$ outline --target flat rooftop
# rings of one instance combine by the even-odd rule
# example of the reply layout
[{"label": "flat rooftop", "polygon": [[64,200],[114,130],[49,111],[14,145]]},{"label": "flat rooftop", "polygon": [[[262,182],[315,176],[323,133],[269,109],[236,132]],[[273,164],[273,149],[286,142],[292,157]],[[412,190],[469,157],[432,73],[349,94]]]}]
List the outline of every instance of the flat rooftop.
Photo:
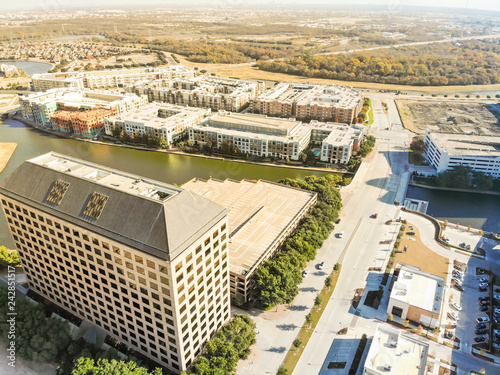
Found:
[{"label": "flat rooftop", "polygon": [[[135,109],[122,114],[109,117],[108,119],[113,122],[138,123],[142,124],[147,127],[158,128],[166,128],[178,125],[179,124],[194,117],[200,117],[208,116],[212,111],[208,108],[189,107],[185,106],[154,102],[138,109]],[[159,117],[158,115],[160,110],[168,112],[169,116],[167,117]]]},{"label": "flat rooftop", "polygon": [[270,128],[286,130],[288,134],[302,122],[294,119],[285,119],[273,117],[269,117],[265,115],[249,114],[243,114],[228,112],[219,112],[219,113],[210,117],[211,123],[216,122],[219,124],[228,124],[225,126],[229,127],[233,124],[244,126],[249,126],[262,128],[262,132],[266,132],[266,128]]},{"label": "flat rooftop", "polygon": [[335,128],[332,128],[330,134],[323,141],[333,145],[344,145],[355,138],[360,136],[362,131],[348,126],[339,126]]},{"label": "flat rooftop", "polygon": [[390,298],[398,300],[428,311],[439,314],[443,296],[444,279],[416,269],[403,265],[400,270],[399,276],[392,289]]},{"label": "flat rooftop", "polygon": [[395,328],[388,326],[379,324],[376,331],[367,356],[365,364],[365,374],[379,374],[408,375],[423,375],[426,371],[426,362],[429,345],[415,340],[408,336],[403,335],[401,331]]},{"label": "flat rooftop", "polygon": [[429,136],[438,147],[447,151],[449,155],[460,156],[479,156],[500,157],[500,136],[470,135],[465,134],[439,133],[429,132]]},{"label": "flat rooftop", "polygon": [[185,188],[228,209],[228,216],[230,239],[230,271],[237,274],[244,275],[258,263],[277,240],[281,239],[284,231],[291,223],[295,217],[315,199],[315,193],[261,180],[257,181],[244,180],[238,181],[228,179],[223,181],[215,179],[206,180],[194,179],[181,186]]},{"label": "flat rooftop", "polygon": [[49,153],[29,160],[29,162],[38,165],[82,179],[88,180],[94,183],[127,193],[133,195],[152,200],[163,201],[183,190],[172,185],[155,181],[148,180],[140,177],[115,170],[60,154],[54,153]]}]

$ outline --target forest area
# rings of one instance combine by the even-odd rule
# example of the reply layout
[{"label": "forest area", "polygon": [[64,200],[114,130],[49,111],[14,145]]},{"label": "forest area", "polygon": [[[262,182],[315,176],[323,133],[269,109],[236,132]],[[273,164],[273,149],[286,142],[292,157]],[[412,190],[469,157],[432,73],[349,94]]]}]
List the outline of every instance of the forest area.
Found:
[{"label": "forest area", "polygon": [[451,85],[493,84],[500,82],[500,45],[495,41],[484,41],[474,40],[454,44],[440,43],[418,46],[394,48],[366,52],[332,55],[309,55],[305,54],[280,61],[258,61],[257,66],[262,70],[310,77],[354,81],[426,86]]}]

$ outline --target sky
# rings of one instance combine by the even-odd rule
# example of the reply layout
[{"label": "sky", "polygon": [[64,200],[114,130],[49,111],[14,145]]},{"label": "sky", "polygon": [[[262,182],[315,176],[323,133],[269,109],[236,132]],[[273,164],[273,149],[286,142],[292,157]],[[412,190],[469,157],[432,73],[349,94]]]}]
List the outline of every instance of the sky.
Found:
[{"label": "sky", "polygon": [[[245,4],[249,4],[247,0],[184,0],[180,2],[177,0],[62,0],[20,0],[14,1],[2,0],[0,6],[0,11],[27,10],[25,9],[51,11],[56,11],[61,9],[79,7],[84,8],[97,7],[101,8],[105,7],[116,8],[139,7],[154,6],[159,7],[178,6],[181,4],[188,6],[234,7],[242,8]],[[399,7],[407,5],[416,6],[431,6],[478,9],[500,11],[500,0],[494,0],[386,0],[350,0],[347,4],[369,4],[381,6],[386,6],[388,10],[397,10]],[[282,7],[286,7],[286,5],[304,5],[305,8],[307,4],[332,4],[339,5],[346,4],[346,0],[254,0],[250,4],[257,4],[276,5]]]}]

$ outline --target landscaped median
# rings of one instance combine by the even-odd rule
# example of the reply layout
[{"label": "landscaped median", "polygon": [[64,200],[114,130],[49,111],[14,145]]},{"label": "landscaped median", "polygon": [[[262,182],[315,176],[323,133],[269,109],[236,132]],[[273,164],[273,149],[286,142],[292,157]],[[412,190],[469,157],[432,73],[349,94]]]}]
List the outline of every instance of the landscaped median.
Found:
[{"label": "landscaped median", "polygon": [[[302,354],[322,315],[335,289],[341,270],[341,265],[337,263],[334,270],[330,276],[331,282],[330,287],[326,286],[326,283],[320,294],[316,298],[316,302],[318,299],[324,302],[316,306],[311,311],[309,317],[305,321],[303,326],[299,332],[284,361],[278,373],[283,375],[292,373]],[[297,348],[295,344],[299,344]]]}]

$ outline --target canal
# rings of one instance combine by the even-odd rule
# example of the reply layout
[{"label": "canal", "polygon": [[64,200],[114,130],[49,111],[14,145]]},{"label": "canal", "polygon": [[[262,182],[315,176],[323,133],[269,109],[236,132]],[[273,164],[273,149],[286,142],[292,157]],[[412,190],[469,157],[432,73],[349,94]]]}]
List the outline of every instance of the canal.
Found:
[{"label": "canal", "polygon": [[[16,142],[18,145],[8,164],[0,175],[0,181],[27,159],[52,151],[65,154],[116,169],[170,183],[182,184],[196,177],[207,179],[211,177],[221,179],[231,178],[236,180],[245,179],[261,179],[276,181],[287,177],[294,178],[300,178],[310,175],[322,176],[327,172],[322,172],[248,164],[186,156],[147,151],[128,149],[120,147],[96,144],[57,137],[32,128],[14,120],[8,120],[0,124],[0,142]],[[0,214],[0,245],[13,246],[13,243],[8,233],[4,216]]]},{"label": "canal", "polygon": [[500,232],[500,195],[494,195],[480,194],[428,189],[414,186],[408,186],[407,197],[426,201],[430,202],[426,213],[440,220],[447,220],[451,223],[457,223],[474,228],[482,229],[487,232],[492,232],[496,233]]}]

